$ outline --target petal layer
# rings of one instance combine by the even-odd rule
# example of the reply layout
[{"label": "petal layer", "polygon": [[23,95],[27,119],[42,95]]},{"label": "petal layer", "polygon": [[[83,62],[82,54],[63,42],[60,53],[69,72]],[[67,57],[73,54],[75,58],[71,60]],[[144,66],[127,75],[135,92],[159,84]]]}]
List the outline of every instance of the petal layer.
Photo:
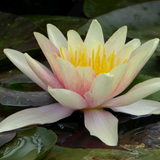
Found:
[{"label": "petal layer", "polygon": [[114,98],[110,100],[103,104],[103,107],[108,108],[117,107],[129,105],[136,102],[137,101],[148,96],[149,95],[160,90],[160,78],[153,78],[155,79],[151,79],[138,84],[135,86],[129,91],[125,94],[116,98]]},{"label": "petal layer", "polygon": [[90,89],[92,85],[92,83],[94,79],[95,77],[96,79],[96,74],[95,73],[91,67],[82,67],[78,66],[77,69],[79,73],[82,78],[83,83],[85,91],[86,92],[88,92]]},{"label": "petal layer", "polygon": [[49,41],[46,37],[39,33],[35,32],[34,33],[35,37],[44,54],[51,67],[53,72],[62,85],[63,85],[63,83],[61,75],[59,66],[57,62],[57,59],[54,53],[55,53],[60,57],[61,57],[59,51],[54,45],[51,41]]},{"label": "petal layer", "polygon": [[154,114],[160,114],[160,102],[153,101],[149,100],[140,100],[130,105],[119,107],[112,107],[111,109],[116,112],[121,112],[134,115],[141,116],[139,115]]},{"label": "petal layer", "polygon": [[146,50],[144,50],[132,58],[130,62],[129,63],[128,67],[124,75],[119,83],[117,87],[110,97],[110,98],[113,97],[114,97],[126,89],[128,86],[133,80],[137,74],[137,71],[143,62],[145,58],[148,55],[146,55],[148,51],[148,49]]},{"label": "petal layer", "polygon": [[84,95],[85,91],[83,83],[83,80],[77,69],[69,62],[68,61],[61,58],[57,58],[57,61],[60,67],[60,71],[62,76],[64,87],[65,88],[77,93],[81,95],[82,96]]},{"label": "petal layer", "polygon": [[85,43],[87,48],[88,48],[88,47],[92,41],[96,40],[100,42],[102,43],[100,44],[104,44],[104,39],[102,30],[101,26],[98,22],[97,20],[94,20],[92,21],[86,36],[84,43]]},{"label": "petal layer", "polygon": [[132,40],[125,44],[124,47],[133,46],[134,48],[134,50],[138,48],[141,44],[140,40],[135,38],[135,39]]},{"label": "petal layer", "polygon": [[44,83],[47,87],[50,86],[53,88],[63,88],[62,86],[57,79],[56,79],[51,71],[43,65],[38,62],[32,58],[27,54],[24,54],[25,57],[28,63],[34,72]]},{"label": "petal layer", "polygon": [[[126,70],[128,66],[127,62],[126,64],[122,64],[115,67],[110,71],[110,74],[114,76],[114,78],[112,88],[111,93],[114,92],[114,91],[118,85],[121,80],[121,79],[125,73]],[[109,96],[108,98],[110,98]]]},{"label": "petal layer", "polygon": [[12,130],[27,126],[32,125],[39,124],[43,124],[52,123],[67,117],[71,115],[74,111],[74,110],[67,108],[64,107],[60,104],[56,103],[54,104],[53,104],[41,107],[34,108],[28,109],[23,110],[18,112],[11,115],[5,119],[0,123],[0,132],[3,132]]},{"label": "petal layer", "polygon": [[97,107],[103,103],[104,103],[104,102],[110,94],[110,93],[112,89],[112,87],[114,76],[109,73],[105,74],[106,73],[101,73],[103,74],[98,75],[93,81],[91,89],[86,93],[85,94],[84,96],[88,104],[88,105],[90,108]]},{"label": "petal layer", "polygon": [[118,137],[117,128],[118,122],[117,118],[112,115],[112,114],[107,111],[100,109],[96,109],[92,110],[84,110],[85,124],[86,128],[89,130],[90,134],[95,136],[99,138],[101,141],[110,146],[115,146],[117,145]]},{"label": "petal layer", "polygon": [[56,99],[59,103],[63,105],[64,107],[76,110],[86,108],[87,106],[87,104],[83,97],[76,93],[72,91],[64,89],[53,89],[49,87],[48,86],[48,90],[52,97]]},{"label": "petal layer", "polygon": [[[75,55],[75,51],[77,51],[78,53],[79,48],[79,44],[81,46],[82,52],[82,54],[84,50],[83,47],[83,42],[80,36],[77,32],[73,30],[69,30],[67,33],[68,40],[68,44],[71,44],[73,52],[74,56]],[[70,46],[68,46],[68,47],[70,51]],[[80,54],[76,54],[78,55]]]},{"label": "petal layer", "polygon": [[39,78],[33,71],[28,64],[24,56],[24,54],[18,51],[11,49],[4,49],[4,52],[9,59],[11,60],[14,65],[18,68],[32,80],[36,83],[42,88],[47,91],[47,87]]},{"label": "petal layer", "polygon": [[47,30],[48,36],[51,42],[55,45],[57,49],[60,49],[60,47],[64,47],[67,48],[67,40],[66,39],[60,30],[55,26],[51,24],[47,24]]},{"label": "petal layer", "polygon": [[115,50],[115,54],[117,54],[124,46],[126,38],[127,31],[127,27],[126,26],[122,26],[124,27],[119,28],[108,40],[105,44],[106,52],[106,54],[108,57],[110,53],[114,50]]}]

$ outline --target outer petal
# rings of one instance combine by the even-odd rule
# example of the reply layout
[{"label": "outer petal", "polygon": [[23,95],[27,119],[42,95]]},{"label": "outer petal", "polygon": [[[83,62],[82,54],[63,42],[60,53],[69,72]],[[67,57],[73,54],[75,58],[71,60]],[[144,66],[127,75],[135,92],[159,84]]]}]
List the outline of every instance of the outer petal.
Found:
[{"label": "outer petal", "polygon": [[153,101],[149,100],[140,100],[132,104],[126,106],[118,107],[112,107],[111,109],[116,112],[121,112],[125,113],[140,116],[138,115],[154,114],[160,114],[160,102]]},{"label": "outer petal", "polygon": [[[110,72],[110,74],[114,76],[114,80],[113,81],[111,93],[114,92],[114,91],[118,85],[121,80],[121,79],[125,73],[126,70],[128,66],[127,62],[126,64],[122,64],[113,68]],[[109,97],[108,97],[109,99],[111,98]]]},{"label": "outer petal", "polygon": [[[145,64],[151,56],[155,50],[159,42],[159,39],[156,38],[156,39],[151,40],[145,43],[134,51],[134,53],[130,56],[134,55],[132,59],[131,57],[129,61],[129,66],[125,74],[121,80],[121,81],[118,86],[115,92],[115,93],[112,94],[112,98],[113,97],[117,95],[123,91],[124,89],[128,87],[128,86],[133,80]],[[137,53],[139,54],[134,54]]]},{"label": "outer petal", "polygon": [[[81,46],[82,52],[84,51],[83,46],[83,42],[80,36],[76,31],[72,30],[71,30],[67,32],[68,42],[70,44],[71,44],[73,52],[74,55],[76,50],[78,53],[79,48],[79,44]],[[68,47],[70,51],[70,46],[68,46]]]},{"label": "outer petal", "polygon": [[106,55],[108,56],[111,52],[111,51],[115,50],[115,54],[117,54],[124,46],[126,38],[127,31],[127,27],[126,26],[122,26],[124,27],[119,28],[108,40],[105,45],[106,51]]},{"label": "outer petal", "polygon": [[122,50],[117,53],[115,63],[116,61],[115,66],[119,58],[120,58],[119,64],[123,64],[124,61],[129,59],[131,55],[134,48],[133,46],[128,46],[122,49]]},{"label": "outer petal", "polygon": [[95,73],[91,67],[82,67],[78,66],[77,69],[80,74],[82,78],[83,83],[85,91],[86,92],[88,92],[90,89],[92,85],[92,83],[94,79],[95,77],[96,79],[96,74]]},{"label": "outer petal", "polygon": [[115,146],[117,145],[118,137],[117,129],[118,121],[116,117],[115,117],[110,113],[106,111],[99,109],[95,109],[93,110],[84,110],[85,121],[85,125],[88,130],[89,130],[90,134],[95,136],[97,137],[106,144],[111,146]]},{"label": "outer petal", "polygon": [[92,21],[87,34],[84,42],[85,42],[87,49],[88,47],[92,41],[97,40],[101,42],[101,44],[104,44],[104,39],[102,29],[100,25],[97,20],[94,20]]},{"label": "outer petal", "polygon": [[18,112],[11,115],[5,119],[0,123],[0,132],[8,131],[31,125],[40,124],[52,123],[62,119],[71,115],[74,111],[74,110],[67,108],[64,107],[60,104],[57,103],[53,104],[41,107],[34,108],[28,109],[23,110]]},{"label": "outer petal", "polygon": [[106,106],[106,108],[117,107],[129,105],[136,102],[137,101],[155,92],[160,90],[160,78],[154,78],[138,84],[135,86],[129,91],[125,94],[116,98],[114,98],[110,100],[103,104],[103,106]]},{"label": "outer petal", "polygon": [[135,39],[132,40],[125,44],[124,47],[133,46],[134,48],[134,50],[138,48],[141,44],[140,40],[135,38]]},{"label": "outer petal", "polygon": [[68,89],[81,95],[82,96],[84,95],[85,91],[83,83],[83,80],[77,69],[69,62],[61,58],[57,58],[57,61],[60,67],[60,71],[63,79],[64,88]]},{"label": "outer petal", "polygon": [[62,46],[66,48],[67,48],[67,40],[66,39],[61,32],[57,27],[51,24],[47,24],[47,28],[48,36],[51,42],[55,45],[57,49],[60,49],[61,45]]},{"label": "outer petal", "polygon": [[125,73],[117,87],[110,97],[110,98],[113,97],[114,97],[126,89],[128,86],[133,80],[137,74],[137,71],[141,65],[146,56],[146,54],[148,50],[145,50],[143,51],[132,58],[130,62],[129,61],[129,65]]},{"label": "outer petal", "polygon": [[47,87],[50,86],[53,88],[63,88],[61,84],[59,82],[49,70],[50,69],[48,69],[44,66],[43,65],[36,62],[36,60],[35,60],[28,55],[29,54],[24,54],[25,57],[28,63],[32,69],[40,79],[44,82]]},{"label": "outer petal", "polygon": [[38,43],[41,48],[51,67],[53,72],[57,78],[60,82],[62,85],[63,83],[60,71],[59,65],[58,65],[56,56],[53,54],[56,53],[60,58],[60,54],[58,50],[54,45],[53,43],[49,41],[46,37],[39,33],[35,32],[34,33],[36,40],[37,38]]},{"label": "outer petal", "polygon": [[48,90],[51,95],[52,96],[61,104],[65,107],[68,108],[76,110],[86,108],[87,106],[87,104],[83,97],[76,93],[69,90],[63,89],[53,89],[49,87]]},{"label": "outer petal", "polygon": [[39,78],[32,70],[28,64],[24,56],[24,54],[18,51],[11,49],[4,49],[4,52],[8,58],[13,62],[11,63],[15,63],[13,64],[18,68],[32,80],[45,90],[47,91],[47,87]]},{"label": "outer petal", "polygon": [[138,52],[140,52],[146,49],[146,48],[150,48],[150,49],[149,53],[148,53],[146,58],[144,62],[145,64],[147,60],[148,62],[148,60],[154,52],[157,47],[158,43],[159,43],[159,39],[157,38],[154,39],[150,40],[143,44],[139,47],[133,52],[131,57],[130,58],[130,59],[136,55],[140,53]]},{"label": "outer petal", "polygon": [[110,94],[112,87],[114,76],[109,73],[105,74],[106,73],[101,73],[103,74],[98,75],[93,81],[91,89],[86,93],[85,94],[84,96],[87,102],[89,107],[94,108],[92,107],[97,107],[103,103],[104,103],[104,102]]}]

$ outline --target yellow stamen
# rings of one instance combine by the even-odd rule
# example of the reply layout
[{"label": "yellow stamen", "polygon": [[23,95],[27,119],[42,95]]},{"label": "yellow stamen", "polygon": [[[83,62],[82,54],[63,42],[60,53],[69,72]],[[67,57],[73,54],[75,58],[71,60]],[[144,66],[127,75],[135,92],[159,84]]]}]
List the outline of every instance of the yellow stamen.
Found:
[{"label": "yellow stamen", "polygon": [[127,62],[128,60],[127,58],[123,63],[123,64]]},{"label": "yellow stamen", "polygon": [[61,58],[65,59],[63,54],[62,47],[60,47],[60,50]]},{"label": "yellow stamen", "polygon": [[57,58],[59,58],[59,56],[55,53],[54,53]]},{"label": "yellow stamen", "polygon": [[[82,49],[80,44],[78,47],[78,50],[77,50],[73,52],[73,50],[71,44],[69,44],[69,50],[71,59],[69,60],[71,64],[75,66],[75,67],[79,66],[84,67],[90,67],[95,71],[96,75],[99,75],[101,73],[107,73],[111,71],[114,67],[119,65],[120,64],[121,57],[118,58],[117,62],[115,62],[115,53],[114,49],[109,55],[107,59],[106,57],[105,48],[105,46],[104,44],[101,50],[101,45],[99,45],[97,50],[96,53],[94,49],[93,48],[91,56],[89,57],[86,55],[88,54],[87,49],[85,44],[83,44],[84,51],[82,53]],[[63,50],[61,46],[60,49],[60,53],[62,59],[63,57],[64,61],[66,56],[63,52]],[[127,59],[123,61],[123,64],[127,62],[129,60]],[[55,53],[54,53],[57,58],[61,58]]]},{"label": "yellow stamen", "polygon": [[121,58],[119,58],[116,64],[116,66],[118,66]]}]

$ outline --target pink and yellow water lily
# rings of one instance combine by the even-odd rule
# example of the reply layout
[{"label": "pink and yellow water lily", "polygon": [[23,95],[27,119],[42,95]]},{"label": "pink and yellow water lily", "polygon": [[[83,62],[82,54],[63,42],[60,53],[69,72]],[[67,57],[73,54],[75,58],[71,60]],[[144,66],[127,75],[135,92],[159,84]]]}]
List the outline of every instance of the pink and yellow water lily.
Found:
[{"label": "pink and yellow water lily", "polygon": [[71,115],[74,111],[79,110],[84,113],[84,119],[85,127],[89,130],[90,134],[97,137],[106,144],[112,146],[117,145],[118,139],[117,127],[118,123],[118,119],[108,111],[104,110],[104,108],[108,108],[116,112],[121,112],[134,115],[159,114],[160,112],[160,102],[142,99],[143,98],[159,90],[160,90],[160,78],[154,78],[138,84],[135,86],[125,94],[120,96],[117,96],[127,88],[154,52],[159,42],[157,38],[150,40],[141,45],[140,40],[138,39],[134,39],[125,44],[127,31],[127,26],[120,27],[105,43],[104,40],[103,33],[100,25],[97,20],[93,20],[90,26],[84,41],[83,41],[78,33],[72,29],[67,32],[68,41],[63,35],[58,28],[50,24],[47,25],[47,30],[49,39],[39,33],[34,33],[39,45],[50,65],[52,72],[42,64],[32,58],[26,53],[24,54],[18,51],[11,49],[4,49],[4,52],[9,59],[24,73],[45,90],[51,94],[58,103],[51,104],[46,106],[35,108],[26,109],[9,116],[0,123],[0,132],[12,130],[30,125],[52,123],[60,120]]}]

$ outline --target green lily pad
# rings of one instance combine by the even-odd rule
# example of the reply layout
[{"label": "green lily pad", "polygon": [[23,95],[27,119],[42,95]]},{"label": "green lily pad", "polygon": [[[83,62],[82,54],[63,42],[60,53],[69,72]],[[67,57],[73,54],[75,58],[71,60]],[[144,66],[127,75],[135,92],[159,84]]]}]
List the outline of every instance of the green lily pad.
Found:
[{"label": "green lily pad", "polygon": [[54,25],[59,28],[62,33],[66,36],[67,31],[71,29],[77,30],[87,22],[87,19],[78,17],[61,16],[57,16],[41,15],[33,15],[29,16],[23,16],[27,19],[33,22],[34,23],[46,33],[47,29],[46,31],[46,24],[48,24],[49,23]]},{"label": "green lily pad", "polygon": [[3,22],[0,26],[0,58],[1,62],[0,66],[4,66],[6,64],[11,63],[6,59],[5,59],[6,57],[3,52],[3,49],[6,48],[12,48],[23,52],[24,51],[30,51],[28,50],[39,48],[37,43],[33,35],[33,31],[40,31],[40,29],[33,23],[29,21],[22,17],[19,17],[15,15],[7,13],[0,12],[0,21]]},{"label": "green lily pad", "polygon": [[45,128],[38,127],[34,127],[34,128],[27,129],[23,129],[19,130],[16,137],[10,142],[6,144],[2,147],[0,149],[0,159],[3,160],[11,160],[9,159],[16,160],[20,160],[21,158],[26,159],[26,158],[31,156],[31,155],[35,157],[36,153],[38,153],[37,157],[36,155],[36,160],[40,160],[44,158],[49,152],[52,148],[56,142],[57,138],[56,134],[53,131],[45,129]]},{"label": "green lily pad", "polygon": [[74,149],[66,148],[55,146],[54,147],[52,151],[44,160],[51,160],[52,158],[58,160],[67,160],[65,159],[74,160],[94,160],[117,159],[121,160],[128,159],[139,159],[143,160],[152,159],[159,159],[160,157],[159,153],[159,149],[150,149],[144,148],[143,144],[141,145],[136,145],[132,146],[128,145],[124,145],[124,150],[119,150],[109,149],[111,150],[103,149]]},{"label": "green lily pad", "polygon": [[92,18],[93,18],[100,15],[105,14],[118,9],[133,5],[146,2],[149,1],[154,1],[152,0],[128,0],[130,1],[122,0],[119,1],[115,0],[111,0],[113,1],[107,0],[85,0],[84,3],[83,10],[84,8],[84,13],[87,17]]},{"label": "green lily pad", "polygon": [[[111,36],[119,27],[126,25],[128,26],[128,32],[127,36],[130,38],[138,38],[143,42],[147,41],[153,38],[157,38],[160,37],[160,16],[159,11],[160,5],[160,1],[152,1],[154,2],[149,2],[141,4],[130,6],[125,8],[110,12],[110,13],[102,15],[96,18],[99,22],[101,25],[103,29],[104,35],[106,38]],[[88,29],[91,20],[89,20],[88,23],[79,29],[79,33],[82,35],[86,35],[85,34]],[[157,50],[160,50],[160,45],[159,45]]]},{"label": "green lily pad", "polygon": [[35,158],[36,158],[38,154],[38,150],[36,149],[35,149],[31,151],[24,156],[21,160],[35,160]]}]

